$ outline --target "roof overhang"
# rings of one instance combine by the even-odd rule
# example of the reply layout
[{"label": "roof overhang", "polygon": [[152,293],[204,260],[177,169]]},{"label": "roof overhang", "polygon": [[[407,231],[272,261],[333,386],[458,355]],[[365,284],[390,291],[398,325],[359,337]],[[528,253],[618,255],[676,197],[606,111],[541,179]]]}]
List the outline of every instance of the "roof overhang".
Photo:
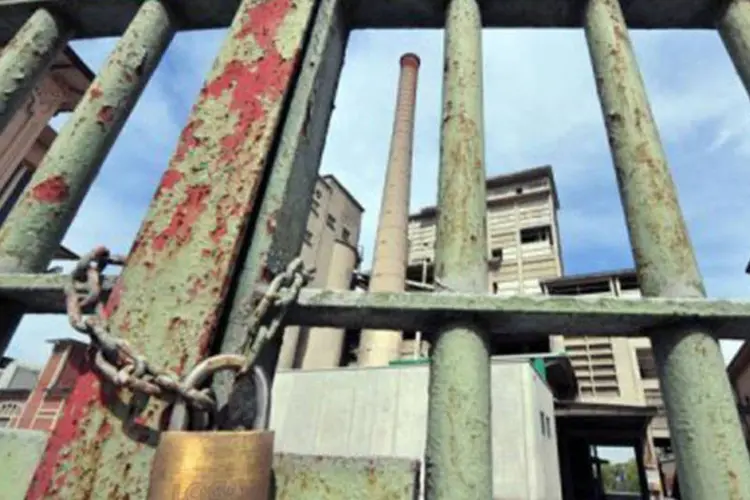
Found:
[{"label": "roof overhang", "polygon": [[555,413],[558,433],[587,440],[598,445],[624,446],[631,445],[642,439],[651,420],[657,413],[657,408],[653,406],[641,406],[573,401],[555,401]]}]

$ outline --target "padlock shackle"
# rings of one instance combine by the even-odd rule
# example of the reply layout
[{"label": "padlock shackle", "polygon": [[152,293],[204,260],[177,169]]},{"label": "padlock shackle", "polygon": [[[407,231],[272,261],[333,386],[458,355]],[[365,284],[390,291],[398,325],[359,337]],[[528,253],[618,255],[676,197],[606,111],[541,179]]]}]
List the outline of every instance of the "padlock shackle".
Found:
[{"label": "padlock shackle", "polygon": [[[216,373],[227,370],[238,372],[244,367],[246,357],[235,354],[219,354],[208,358],[199,363],[187,376],[182,383],[186,386],[196,388],[200,386]],[[252,369],[255,386],[256,413],[253,425],[253,429],[267,429],[270,419],[270,384],[264,370],[255,364]],[[188,423],[188,410],[186,402],[179,397],[174,405],[168,428],[170,430],[186,430]]]}]

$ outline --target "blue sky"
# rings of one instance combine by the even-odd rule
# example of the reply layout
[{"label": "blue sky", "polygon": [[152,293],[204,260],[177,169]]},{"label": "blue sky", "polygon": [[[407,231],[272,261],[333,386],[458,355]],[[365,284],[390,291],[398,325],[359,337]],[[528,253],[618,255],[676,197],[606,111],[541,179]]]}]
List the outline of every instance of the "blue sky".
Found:
[{"label": "blue sky", "polygon": [[[553,166],[561,200],[560,223],[566,273],[578,273],[629,267],[632,261],[584,37],[582,31],[486,30],[484,37],[484,77],[487,169],[489,176],[548,163]],[[750,290],[750,278],[743,273],[750,255],[750,233],[742,222],[750,219],[750,171],[746,165],[750,154],[750,104],[717,34],[710,32],[634,32],[633,39],[710,296],[741,298]],[[442,32],[430,31],[358,31],[352,35],[320,172],[335,174],[366,207],[361,241],[369,264],[390,137],[400,54],[415,51],[422,59],[416,116],[412,209],[436,202],[442,66]],[[102,243],[121,253],[129,248],[224,33],[220,30],[177,35],[110,155],[64,242],[78,253]],[[50,353],[44,339],[74,336],[63,317],[28,316],[10,346],[9,355],[40,365]],[[116,40],[74,42],[73,46],[94,71],[101,66]],[[724,343],[725,358],[732,355],[738,343]],[[57,117],[53,123],[59,127],[67,117]]]}]

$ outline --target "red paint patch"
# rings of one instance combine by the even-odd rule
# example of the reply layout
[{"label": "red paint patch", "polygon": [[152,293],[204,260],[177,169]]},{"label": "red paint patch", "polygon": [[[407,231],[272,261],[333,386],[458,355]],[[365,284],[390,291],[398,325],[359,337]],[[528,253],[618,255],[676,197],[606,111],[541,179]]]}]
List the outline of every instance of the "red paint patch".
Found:
[{"label": "red paint patch", "polygon": [[[97,374],[90,369],[90,364],[86,363],[76,380],[75,385],[64,405],[63,415],[57,423],[48,441],[44,455],[37,468],[26,496],[26,500],[37,500],[49,495],[55,498],[54,489],[62,488],[68,480],[75,481],[76,477],[68,477],[63,473],[55,478],[55,472],[59,465],[62,471],[62,462],[68,463],[76,457],[68,457],[64,449],[78,439],[83,438],[81,421],[92,409],[93,403],[98,400],[99,390],[99,383]],[[82,490],[76,490],[76,493],[83,494]]]},{"label": "red paint patch", "polygon": [[61,203],[67,199],[69,195],[69,188],[64,178],[60,175],[56,175],[41,182],[34,187],[31,192],[32,197],[39,202],[48,203]]},{"label": "red paint patch", "polygon": [[200,139],[196,137],[195,133],[197,129],[199,129],[202,124],[202,120],[195,120],[188,123],[183,130],[179,139],[177,148],[173,158],[172,162],[182,162],[190,150],[198,147],[201,143]]},{"label": "red paint patch", "polygon": [[97,115],[97,119],[100,123],[107,124],[111,123],[113,121],[115,112],[115,108],[111,106],[106,105],[101,108],[100,109]]},{"label": "red paint patch", "polygon": [[100,98],[103,94],[102,90],[101,89],[98,85],[91,85],[89,93],[92,101],[93,100]]},{"label": "red paint patch", "polygon": [[198,219],[207,206],[205,202],[209,195],[211,189],[209,185],[198,185],[187,189],[187,199],[178,205],[168,227],[153,239],[152,248],[156,251],[163,251],[169,241],[175,241],[178,246],[185,244],[190,239],[192,232],[192,227]]},{"label": "red paint patch", "polygon": [[116,281],[113,287],[104,310],[104,314],[107,318],[111,316],[117,309],[119,305],[121,297],[122,292],[124,287],[123,280],[120,276]]},{"label": "red paint patch", "polygon": [[172,169],[168,169],[164,174],[160,183],[159,190],[168,190],[173,188],[177,183],[183,179],[183,174],[176,170]]}]

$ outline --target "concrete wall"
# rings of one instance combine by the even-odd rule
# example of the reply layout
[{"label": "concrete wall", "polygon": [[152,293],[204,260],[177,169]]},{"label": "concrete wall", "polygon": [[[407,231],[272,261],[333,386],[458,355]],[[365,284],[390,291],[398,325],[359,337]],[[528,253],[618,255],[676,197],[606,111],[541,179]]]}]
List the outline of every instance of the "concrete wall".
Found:
[{"label": "concrete wall", "polygon": [[[422,459],[425,447],[429,374],[427,365],[378,368],[354,368],[314,371],[278,371],[274,384],[271,426],[276,432],[275,448],[281,452],[358,457],[380,456]],[[553,399],[549,390],[527,362],[492,360],[493,450],[495,499],[512,500],[555,500],[561,498]]]}]

